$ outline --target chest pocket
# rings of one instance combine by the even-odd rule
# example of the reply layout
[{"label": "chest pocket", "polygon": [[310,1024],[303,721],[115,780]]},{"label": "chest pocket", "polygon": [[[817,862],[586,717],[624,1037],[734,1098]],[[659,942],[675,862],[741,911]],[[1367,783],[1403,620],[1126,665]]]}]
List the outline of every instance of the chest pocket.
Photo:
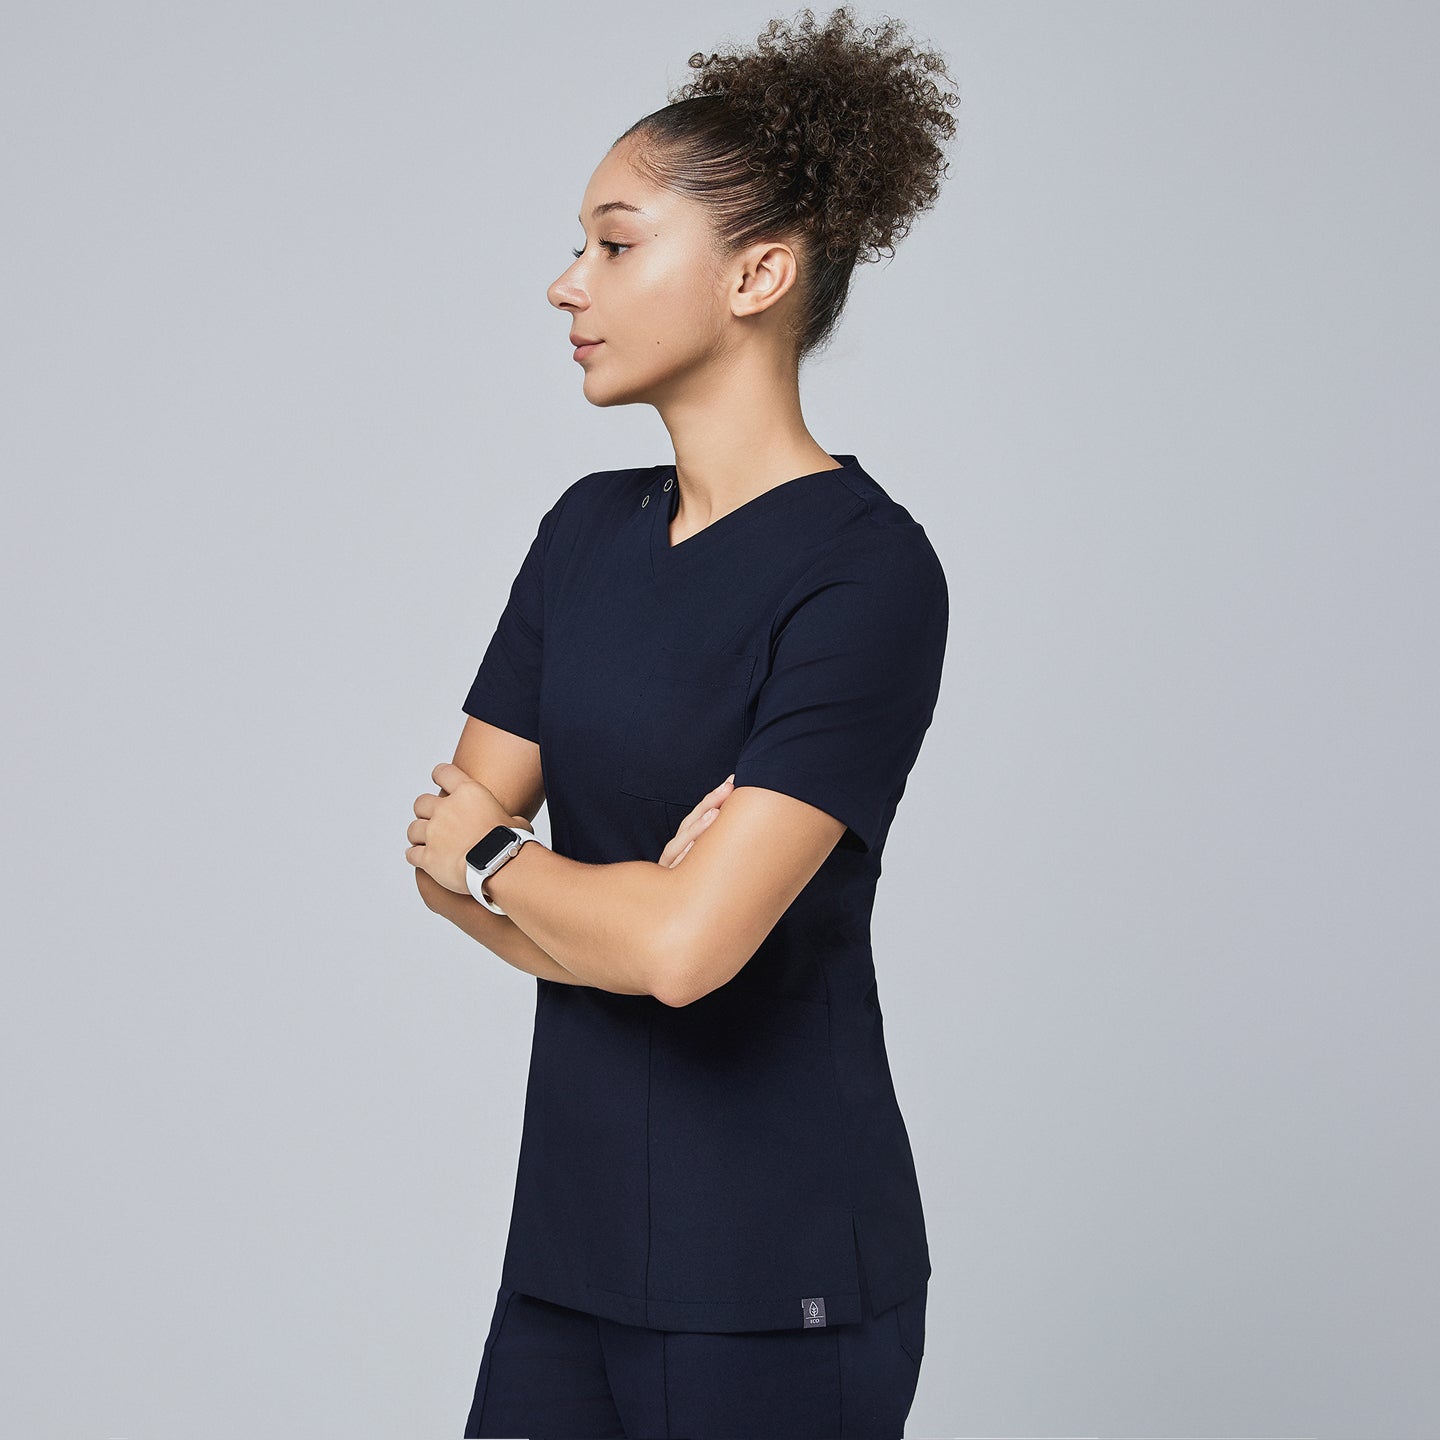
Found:
[{"label": "chest pocket", "polygon": [[622,743],[618,787],[631,796],[670,802],[691,809],[708,790],[720,784],[734,769],[743,742],[748,690],[757,659],[756,654],[673,649],[661,646],[653,669],[639,688]]}]

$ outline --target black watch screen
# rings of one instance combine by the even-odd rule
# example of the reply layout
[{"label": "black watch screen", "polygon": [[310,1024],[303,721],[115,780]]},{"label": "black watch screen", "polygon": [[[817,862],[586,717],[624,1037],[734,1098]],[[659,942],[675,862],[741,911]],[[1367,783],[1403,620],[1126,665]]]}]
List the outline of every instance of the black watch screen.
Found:
[{"label": "black watch screen", "polygon": [[466,859],[468,864],[482,871],[486,869],[491,862],[516,841],[517,833],[514,828],[501,825],[494,828],[467,852]]}]

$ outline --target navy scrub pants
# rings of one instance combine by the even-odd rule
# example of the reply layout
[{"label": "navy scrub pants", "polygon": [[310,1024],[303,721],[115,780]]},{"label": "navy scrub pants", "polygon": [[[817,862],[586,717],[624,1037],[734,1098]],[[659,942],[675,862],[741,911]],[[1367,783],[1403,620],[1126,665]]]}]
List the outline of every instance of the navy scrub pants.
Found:
[{"label": "navy scrub pants", "polygon": [[463,1436],[535,1440],[585,1440],[589,1437],[617,1437],[621,1440],[865,1440],[900,1440],[917,1386],[924,1346],[927,1286],[873,1318],[863,1303],[861,1323],[761,1332],[671,1332],[631,1326],[500,1287]]}]

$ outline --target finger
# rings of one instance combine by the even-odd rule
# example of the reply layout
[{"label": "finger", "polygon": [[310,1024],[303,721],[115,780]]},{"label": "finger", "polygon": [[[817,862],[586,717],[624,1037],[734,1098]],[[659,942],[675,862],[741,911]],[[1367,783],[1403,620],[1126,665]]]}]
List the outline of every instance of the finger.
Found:
[{"label": "finger", "polygon": [[441,796],[427,792],[417,797],[413,809],[416,816],[427,819],[433,817],[436,809],[438,800]]},{"label": "finger", "polygon": [[698,837],[713,821],[719,811],[712,808],[692,823],[687,821],[682,827],[671,844],[678,844],[683,840],[687,842],[680,854],[670,863],[672,867],[683,858]]},{"label": "finger", "polygon": [[431,773],[432,780],[446,792],[453,792],[459,785],[470,779],[467,773],[451,762],[442,762],[435,766]]},{"label": "finger", "polygon": [[687,820],[695,819],[713,804],[722,803],[724,798],[733,790],[732,782],[734,778],[733,773],[704,796],[703,796],[686,818]]},{"label": "finger", "polygon": [[682,821],[675,834],[666,845],[657,863],[672,867],[681,857],[675,851],[689,839],[692,844],[694,835],[702,828],[699,816],[693,812]]},{"label": "finger", "polygon": [[702,811],[701,807],[723,787],[717,787],[717,791],[708,795],[682,821],[675,834],[667,844],[656,863],[673,867],[681,857],[668,858],[674,849],[689,837],[693,837],[710,824],[718,813],[718,805],[723,802],[723,798],[713,807]]}]

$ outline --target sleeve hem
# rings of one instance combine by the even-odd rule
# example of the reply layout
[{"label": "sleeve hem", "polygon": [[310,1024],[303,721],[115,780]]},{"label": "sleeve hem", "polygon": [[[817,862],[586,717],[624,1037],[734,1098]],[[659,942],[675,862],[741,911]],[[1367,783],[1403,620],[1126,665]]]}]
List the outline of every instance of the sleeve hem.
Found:
[{"label": "sleeve hem", "polygon": [[837,792],[832,782],[817,776],[812,776],[789,764],[770,764],[763,760],[742,760],[736,765],[734,787],[753,785],[783,793],[821,810],[844,823],[855,836],[864,851],[870,852],[876,826],[862,804],[851,796]]},{"label": "sleeve hem", "polygon": [[461,707],[464,713],[538,745],[539,741],[538,726],[532,717],[510,709],[486,698],[467,697]]}]

